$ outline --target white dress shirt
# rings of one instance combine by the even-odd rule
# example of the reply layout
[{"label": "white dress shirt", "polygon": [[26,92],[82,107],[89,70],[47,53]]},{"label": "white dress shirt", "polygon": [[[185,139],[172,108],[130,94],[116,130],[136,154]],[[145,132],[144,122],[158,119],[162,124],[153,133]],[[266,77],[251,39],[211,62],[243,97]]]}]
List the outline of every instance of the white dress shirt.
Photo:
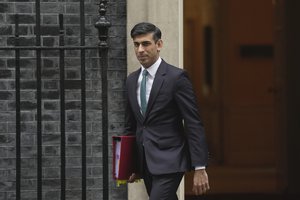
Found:
[{"label": "white dress shirt", "polygon": [[[148,72],[147,78],[146,81],[146,98],[147,102],[148,102],[151,90],[156,73],[160,64],[162,60],[160,57],[159,57],[157,61],[151,66],[148,68],[147,69],[142,66],[141,67],[141,71],[138,79],[137,88],[137,98],[139,106],[141,107],[140,92],[141,83],[142,79],[142,73],[145,68]],[[141,109],[140,111],[142,112]]]}]

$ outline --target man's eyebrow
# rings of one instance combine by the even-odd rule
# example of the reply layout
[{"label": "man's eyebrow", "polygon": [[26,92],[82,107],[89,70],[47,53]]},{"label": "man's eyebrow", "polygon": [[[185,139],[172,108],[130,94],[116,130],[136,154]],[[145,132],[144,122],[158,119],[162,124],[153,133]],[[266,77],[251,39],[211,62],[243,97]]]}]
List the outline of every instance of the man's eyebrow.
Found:
[{"label": "man's eyebrow", "polygon": [[143,43],[150,42],[151,44],[151,41],[149,40],[146,40],[142,41],[134,41],[134,43]]}]

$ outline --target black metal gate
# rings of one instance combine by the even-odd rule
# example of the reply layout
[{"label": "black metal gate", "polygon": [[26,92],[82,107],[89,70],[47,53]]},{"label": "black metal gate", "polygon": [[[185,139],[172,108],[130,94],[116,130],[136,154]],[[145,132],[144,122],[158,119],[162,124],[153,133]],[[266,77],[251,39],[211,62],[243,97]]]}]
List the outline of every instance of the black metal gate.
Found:
[{"label": "black metal gate", "polygon": [[41,23],[40,0],[35,0],[35,7],[36,20],[35,29],[35,46],[21,46],[19,40],[19,15],[15,15],[15,46],[7,47],[0,47],[0,50],[15,51],[15,91],[16,113],[16,200],[21,199],[21,121],[21,107],[20,94],[22,86],[20,82],[21,73],[20,70],[21,63],[20,62],[20,54],[25,51],[35,51],[36,59],[36,124],[37,130],[36,134],[37,142],[37,200],[43,200],[43,182],[42,149],[43,145],[42,138],[42,83],[41,56],[43,51],[59,51],[59,64],[60,82],[59,86],[60,98],[60,131],[61,135],[60,148],[60,187],[61,192],[60,196],[61,200],[66,199],[66,139],[65,115],[66,113],[65,102],[65,51],[70,50],[80,50],[81,74],[80,80],[81,100],[81,139],[82,153],[81,158],[82,163],[81,180],[82,200],[87,199],[87,184],[86,169],[87,164],[86,157],[86,79],[85,75],[86,69],[85,63],[86,63],[85,51],[93,49],[98,50],[101,70],[102,98],[102,154],[103,159],[102,163],[103,185],[103,199],[108,199],[109,194],[108,165],[108,121],[107,98],[107,58],[108,46],[106,41],[108,37],[108,29],[110,25],[105,16],[108,1],[100,0],[99,5],[99,18],[95,25],[98,30],[99,43],[98,46],[87,46],[85,43],[85,23],[84,0],[80,0],[79,5],[80,9],[80,46],[65,46],[64,35],[65,35],[64,24],[64,18],[63,14],[59,14],[59,45],[54,47],[42,46],[41,41]]}]

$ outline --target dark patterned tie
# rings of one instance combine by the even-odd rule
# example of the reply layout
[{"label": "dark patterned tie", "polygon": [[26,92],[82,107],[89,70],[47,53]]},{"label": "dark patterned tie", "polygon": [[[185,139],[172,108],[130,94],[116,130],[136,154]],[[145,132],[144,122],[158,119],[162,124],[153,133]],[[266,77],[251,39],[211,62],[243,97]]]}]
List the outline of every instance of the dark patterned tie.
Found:
[{"label": "dark patterned tie", "polygon": [[143,70],[142,74],[142,78],[140,90],[140,94],[141,106],[142,114],[145,115],[147,107],[146,91],[146,81],[148,73],[148,71],[147,70]]}]

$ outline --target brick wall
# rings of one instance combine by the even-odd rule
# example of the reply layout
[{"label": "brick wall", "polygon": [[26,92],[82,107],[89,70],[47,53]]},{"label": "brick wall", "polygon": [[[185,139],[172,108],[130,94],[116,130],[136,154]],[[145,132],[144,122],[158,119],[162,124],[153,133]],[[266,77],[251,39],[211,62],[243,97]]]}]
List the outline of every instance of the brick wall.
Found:
[{"label": "brick wall", "polygon": [[[43,199],[55,200],[60,198],[60,102],[59,79],[59,60],[57,51],[42,51],[42,98],[43,180]],[[37,156],[36,117],[36,79],[35,75],[36,63],[34,51],[21,51],[21,157],[21,199],[36,199]],[[15,66],[14,51],[0,51],[0,200],[15,199],[15,157],[16,151],[15,140]],[[126,75],[126,0],[109,0],[107,16],[113,25],[109,30],[109,52],[108,83],[109,137],[120,133],[124,123],[124,82]],[[66,174],[66,190],[67,199],[81,199],[81,139],[80,66],[79,51],[66,51],[65,65],[66,93],[66,163],[67,167]],[[102,159],[101,100],[101,78],[99,61],[96,50],[88,50],[86,55],[87,138],[87,198],[92,200],[97,199],[102,199]],[[58,13],[64,13],[66,36],[65,41],[66,45],[79,45],[79,0],[41,0],[42,46],[58,46]],[[35,0],[0,0],[0,46],[14,45],[14,13],[20,14],[20,45],[35,45]],[[86,44],[93,46],[98,45],[97,31],[93,25],[98,15],[98,0],[85,0],[86,26]],[[110,175],[110,199],[126,199],[126,186],[117,188]]]}]

